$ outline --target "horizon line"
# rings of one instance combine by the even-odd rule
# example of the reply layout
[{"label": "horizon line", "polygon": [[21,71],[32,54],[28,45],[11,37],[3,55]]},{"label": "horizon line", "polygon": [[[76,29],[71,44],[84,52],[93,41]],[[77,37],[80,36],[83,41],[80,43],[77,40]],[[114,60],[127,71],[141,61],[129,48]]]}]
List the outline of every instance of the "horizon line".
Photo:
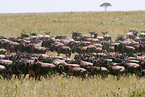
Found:
[{"label": "horizon line", "polygon": [[27,14],[31,13],[29,14],[34,13],[34,14],[37,13],[35,14],[40,13],[69,13],[73,12],[71,13],[75,12],[73,13],[77,12],[75,13],[80,12],[134,12],[141,11],[145,11],[145,10],[128,10],[124,11],[60,11],[48,12],[50,11],[46,12],[5,12],[7,13],[3,12],[1,13],[0,11],[0,14]]}]

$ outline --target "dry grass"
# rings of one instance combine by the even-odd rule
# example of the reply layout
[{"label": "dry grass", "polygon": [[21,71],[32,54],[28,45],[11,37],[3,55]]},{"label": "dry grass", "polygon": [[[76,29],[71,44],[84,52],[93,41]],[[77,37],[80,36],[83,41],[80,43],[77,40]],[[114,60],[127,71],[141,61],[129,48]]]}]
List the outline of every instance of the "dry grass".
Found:
[{"label": "dry grass", "polygon": [[135,76],[123,77],[118,81],[112,76],[110,76],[104,80],[99,78],[89,79],[85,79],[83,82],[81,79],[75,78],[63,78],[59,76],[55,76],[55,77],[44,79],[43,79],[40,81],[28,80],[27,78],[23,80],[21,80],[15,79],[17,80],[12,79],[11,81],[8,81],[0,79],[0,96],[3,97],[11,97],[15,96],[20,97],[104,97],[144,97],[145,95],[145,80],[144,78],[138,79]]},{"label": "dry grass", "polygon": [[[72,12],[66,13],[48,13],[26,14],[0,14],[0,35],[7,37],[15,37],[19,36],[21,32],[28,33],[35,32],[44,35],[44,32],[51,31],[51,36],[60,35],[66,35],[71,37],[71,33],[74,31],[80,32],[86,34],[90,31],[97,31],[101,36],[101,31],[108,31],[111,36],[115,39],[118,34],[126,35],[129,29],[135,29],[139,31],[144,30],[145,24],[145,11],[137,11],[135,12],[90,12],[76,13]],[[17,96],[20,97],[103,97],[101,96],[108,97],[136,97],[140,96],[141,97],[145,97],[145,78],[138,79],[134,76],[126,77],[122,77],[118,82],[113,76],[109,76],[106,80],[99,79],[99,78],[82,80],[77,78],[63,78],[60,76],[55,76],[55,77],[44,79],[41,81],[28,80],[27,78],[23,80],[13,79],[11,81],[7,81],[0,78],[0,96],[9,97]],[[112,22],[112,21],[122,16],[125,16],[117,22]],[[56,55],[56,53],[52,53],[48,52],[48,55]]]},{"label": "dry grass", "polygon": [[[110,35],[114,38],[119,34],[127,35],[126,34],[129,29],[135,29],[139,31],[144,30],[145,22],[145,12],[143,11],[138,11],[134,12],[87,12],[77,13],[73,12],[65,13],[46,13],[26,14],[1,14],[0,17],[0,35],[3,35],[7,37],[14,36],[19,36],[21,32],[28,33],[35,32],[37,33],[44,34],[44,32],[49,31],[53,32],[50,34],[53,35],[60,35],[65,34],[63,35],[71,36],[71,33],[74,31],[80,32],[86,34],[90,34],[87,32],[91,31],[95,31],[101,34],[100,32],[103,31],[108,31]],[[123,18],[118,21],[114,22],[111,22],[114,20],[122,16],[123,16],[125,16]]]}]

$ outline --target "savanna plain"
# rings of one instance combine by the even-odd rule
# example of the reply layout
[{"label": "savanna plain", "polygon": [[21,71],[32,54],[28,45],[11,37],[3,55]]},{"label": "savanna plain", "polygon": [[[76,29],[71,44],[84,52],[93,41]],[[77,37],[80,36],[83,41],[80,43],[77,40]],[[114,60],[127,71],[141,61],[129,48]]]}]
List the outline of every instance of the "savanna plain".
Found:
[{"label": "savanna plain", "polygon": [[[20,33],[31,33],[33,32],[44,35],[46,34],[43,32],[51,32],[49,35],[53,37],[57,35],[65,35],[71,37],[73,31],[74,31],[89,35],[88,31],[94,31],[101,35],[101,31],[108,31],[108,34],[112,36],[113,42],[118,35],[122,35],[126,36],[127,32],[132,29],[139,31],[145,30],[145,11],[134,11],[132,12],[75,12],[53,13],[34,13],[12,14],[0,14],[0,35],[7,37],[16,37],[20,36]],[[44,78],[40,81],[36,81],[33,79],[29,79],[27,78],[18,80],[13,78],[9,81],[2,78],[0,80],[0,97],[11,97],[15,96],[20,97],[145,97],[145,77],[139,78],[133,75],[134,76],[122,77],[118,80],[109,74],[108,78],[104,79],[98,78],[99,77],[84,79],[84,80],[77,78],[65,78],[56,75],[49,78]],[[57,53],[47,52],[48,55],[55,55]],[[124,17],[116,21],[113,20],[121,17]],[[75,56],[73,55],[70,57],[72,58]]]}]

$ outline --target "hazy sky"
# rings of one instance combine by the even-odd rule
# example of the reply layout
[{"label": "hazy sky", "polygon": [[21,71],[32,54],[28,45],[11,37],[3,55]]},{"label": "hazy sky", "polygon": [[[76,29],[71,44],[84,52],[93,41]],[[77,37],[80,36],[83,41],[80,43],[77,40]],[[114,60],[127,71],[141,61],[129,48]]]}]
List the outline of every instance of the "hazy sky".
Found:
[{"label": "hazy sky", "polygon": [[141,10],[145,10],[145,0],[0,0],[0,13],[21,13],[40,12],[64,12],[87,11],[104,11],[104,8],[98,6],[105,2],[108,2],[112,4],[112,7],[108,7],[108,11],[128,11]]}]

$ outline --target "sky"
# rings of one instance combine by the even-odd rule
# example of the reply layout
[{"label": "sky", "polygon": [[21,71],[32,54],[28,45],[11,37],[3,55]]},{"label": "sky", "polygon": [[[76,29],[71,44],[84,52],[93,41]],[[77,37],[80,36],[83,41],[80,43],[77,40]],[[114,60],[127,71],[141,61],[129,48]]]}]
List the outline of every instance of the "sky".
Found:
[{"label": "sky", "polygon": [[145,11],[145,0],[0,0],[0,13],[32,13],[49,12],[73,12],[96,11],[104,11],[104,8],[98,6],[105,2],[111,3],[112,7],[108,7],[107,11],[134,11],[141,10]]}]

